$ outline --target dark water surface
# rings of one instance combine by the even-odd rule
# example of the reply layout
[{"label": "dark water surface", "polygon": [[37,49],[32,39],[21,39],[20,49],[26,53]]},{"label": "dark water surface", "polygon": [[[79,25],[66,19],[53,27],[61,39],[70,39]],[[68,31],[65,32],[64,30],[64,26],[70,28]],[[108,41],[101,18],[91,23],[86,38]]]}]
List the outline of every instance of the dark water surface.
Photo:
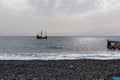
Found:
[{"label": "dark water surface", "polygon": [[118,37],[48,37],[48,39],[44,40],[37,40],[35,37],[31,36],[26,36],[24,37],[0,37],[0,59],[10,59],[14,57],[16,58],[14,59],[37,59],[66,59],[83,58],[97,58],[99,59],[101,57],[105,59],[110,59],[114,57],[114,59],[119,58],[119,57],[115,55],[119,53],[119,51],[109,51],[106,47],[107,42],[105,41],[108,39],[115,39],[120,40],[120,38]]}]

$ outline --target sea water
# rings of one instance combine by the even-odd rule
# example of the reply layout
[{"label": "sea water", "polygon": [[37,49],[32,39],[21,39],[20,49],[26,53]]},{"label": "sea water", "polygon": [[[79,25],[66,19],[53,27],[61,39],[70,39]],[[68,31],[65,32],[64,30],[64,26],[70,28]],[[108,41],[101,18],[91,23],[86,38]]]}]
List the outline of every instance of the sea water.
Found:
[{"label": "sea water", "polygon": [[48,39],[37,39],[33,36],[1,36],[0,39],[0,60],[31,60],[35,59],[46,60],[53,60],[70,59],[99,59],[103,60],[114,59],[120,59],[120,51],[118,50],[114,51],[112,50],[108,50],[106,46],[107,46],[107,39],[116,40],[120,40],[120,37],[54,37],[48,37]]}]

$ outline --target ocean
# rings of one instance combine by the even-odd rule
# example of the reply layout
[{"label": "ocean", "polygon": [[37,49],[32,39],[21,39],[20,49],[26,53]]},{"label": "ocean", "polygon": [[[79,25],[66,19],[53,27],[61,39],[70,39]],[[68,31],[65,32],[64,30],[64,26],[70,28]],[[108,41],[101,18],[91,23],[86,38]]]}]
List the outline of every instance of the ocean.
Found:
[{"label": "ocean", "polygon": [[116,40],[120,40],[120,37],[54,37],[48,37],[48,39],[37,39],[33,36],[1,36],[0,39],[0,60],[33,60],[37,59],[42,60],[55,60],[72,59],[98,59],[103,60],[116,59],[120,59],[120,52],[119,50],[113,51],[114,50],[109,50],[106,48],[107,44],[107,39]]}]

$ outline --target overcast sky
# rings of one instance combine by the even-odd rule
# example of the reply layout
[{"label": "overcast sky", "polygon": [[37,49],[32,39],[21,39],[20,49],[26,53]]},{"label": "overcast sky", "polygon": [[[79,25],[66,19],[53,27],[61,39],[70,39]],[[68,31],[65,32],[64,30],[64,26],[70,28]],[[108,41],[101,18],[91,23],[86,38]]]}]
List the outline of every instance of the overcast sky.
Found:
[{"label": "overcast sky", "polygon": [[49,35],[58,36],[119,36],[120,34],[120,0],[0,0],[0,36],[24,36],[28,35],[32,36],[41,31],[41,29]]}]

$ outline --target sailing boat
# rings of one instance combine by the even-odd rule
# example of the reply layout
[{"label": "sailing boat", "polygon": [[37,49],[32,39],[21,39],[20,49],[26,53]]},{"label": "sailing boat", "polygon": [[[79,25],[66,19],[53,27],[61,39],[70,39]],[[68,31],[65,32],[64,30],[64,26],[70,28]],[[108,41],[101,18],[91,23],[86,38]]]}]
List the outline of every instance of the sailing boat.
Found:
[{"label": "sailing boat", "polygon": [[42,29],[41,31],[41,35],[37,34],[36,37],[36,39],[47,39],[47,34],[46,32],[44,37],[43,34]]}]

